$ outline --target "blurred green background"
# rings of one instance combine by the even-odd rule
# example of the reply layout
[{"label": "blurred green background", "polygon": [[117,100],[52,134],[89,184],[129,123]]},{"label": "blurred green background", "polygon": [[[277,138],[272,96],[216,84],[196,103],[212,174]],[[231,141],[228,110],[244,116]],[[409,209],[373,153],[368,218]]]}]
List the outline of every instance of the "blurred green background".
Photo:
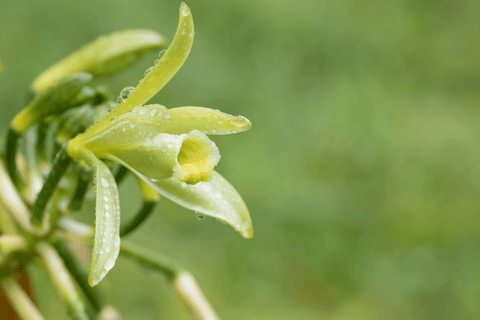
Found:
[{"label": "blurred green background", "polygon": [[[202,1],[192,0],[186,3],[192,8],[196,31],[194,47],[187,62],[174,78],[152,101],[171,107],[199,105],[245,116],[253,122],[252,130],[238,135],[213,137],[223,156],[217,168],[237,189],[249,206],[255,231],[252,241],[243,239],[232,229],[209,218],[198,221],[193,213],[163,199],[154,216],[131,237],[133,242],[169,256],[192,272],[222,319],[480,319],[480,174],[478,142],[480,138],[480,43],[479,0],[391,0],[290,1],[286,0]],[[6,68],[0,79],[0,136],[4,136],[10,119],[23,107],[28,85],[42,70],[98,36],[127,28],[153,28],[171,39],[177,24],[179,1],[24,1],[0,0],[0,56]],[[187,315],[163,276],[136,266],[131,260],[120,257],[115,267],[99,286],[109,301],[128,319],[188,319]],[[159,53],[151,53],[135,66],[104,81],[116,95],[124,86],[135,85]],[[50,285],[39,279],[38,299],[47,319],[64,319],[65,313]],[[121,187],[122,215],[128,216],[141,205],[132,177]],[[84,219],[93,224],[93,203]]]}]

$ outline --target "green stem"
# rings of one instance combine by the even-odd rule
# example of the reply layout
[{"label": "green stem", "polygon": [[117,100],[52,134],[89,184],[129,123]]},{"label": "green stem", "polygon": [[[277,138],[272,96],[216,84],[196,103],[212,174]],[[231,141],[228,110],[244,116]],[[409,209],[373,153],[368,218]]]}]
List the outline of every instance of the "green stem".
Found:
[{"label": "green stem", "polygon": [[36,148],[37,158],[39,163],[42,164],[47,161],[46,152],[45,153],[46,140],[47,132],[49,127],[49,123],[43,121],[38,125],[37,132],[37,143]]},{"label": "green stem", "polygon": [[114,176],[117,186],[121,183],[126,176],[128,172],[128,171],[124,166],[120,165],[119,169],[117,171]]},{"label": "green stem", "polygon": [[5,154],[7,170],[10,177],[15,186],[18,186],[19,178],[17,172],[16,160],[16,156],[18,145],[18,141],[21,135],[21,134],[16,131],[12,128],[9,128],[7,135],[6,150]]},{"label": "green stem", "polygon": [[77,283],[92,306],[94,310],[98,313],[101,309],[103,304],[100,296],[97,289],[95,287],[91,287],[88,283],[88,276],[86,270],[82,267],[80,263],[76,257],[67,245],[61,240],[58,240],[53,243],[53,245],[64,262],[66,267]]},{"label": "green stem", "polygon": [[42,320],[44,319],[35,305],[28,296],[18,283],[11,279],[2,279],[1,282],[5,295],[8,299],[10,303],[17,313],[21,320]]},{"label": "green stem", "polygon": [[67,156],[66,149],[66,145],[65,143],[57,154],[53,163],[52,168],[35,202],[32,210],[32,214],[31,221],[32,225],[37,226],[41,225],[43,219],[45,208],[48,202],[55,190],[61,178],[68,168],[71,162],[71,158]]},{"label": "green stem", "polygon": [[143,205],[141,208],[134,217],[120,228],[120,236],[122,237],[127,235],[130,233],[142,224],[149,216],[153,211],[155,207],[156,203],[155,201],[144,201]]},{"label": "green stem", "polygon": [[83,204],[86,193],[88,191],[88,187],[91,179],[91,170],[85,168],[81,168],[79,173],[76,188],[71,198],[69,205],[69,209],[72,211],[76,211],[80,210]]},{"label": "green stem", "polygon": [[88,320],[89,318],[86,312],[84,303],[75,286],[70,274],[66,268],[64,262],[53,247],[49,244],[45,242],[36,243],[36,250],[41,258],[47,272],[54,286],[65,306],[70,316],[76,320]]},{"label": "green stem", "polygon": [[163,257],[157,253],[152,252],[136,247],[136,246],[125,241],[121,241],[120,254],[134,258],[137,262],[146,266],[154,268],[162,272],[167,276],[169,280],[174,280],[181,271],[179,268]]}]

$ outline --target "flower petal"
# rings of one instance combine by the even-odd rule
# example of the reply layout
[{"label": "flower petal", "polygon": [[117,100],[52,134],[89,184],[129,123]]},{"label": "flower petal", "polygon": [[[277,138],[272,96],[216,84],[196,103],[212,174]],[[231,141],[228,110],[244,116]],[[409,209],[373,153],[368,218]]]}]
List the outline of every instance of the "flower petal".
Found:
[{"label": "flower petal", "polygon": [[113,175],[105,164],[97,158],[88,149],[82,149],[83,158],[90,166],[96,170],[95,175],[96,201],[96,221],[94,245],[92,253],[92,257],[88,280],[92,287],[98,284],[105,276],[114,265],[119,253],[120,247],[120,238],[119,234],[120,226],[120,211],[118,191]]},{"label": "flower petal", "polygon": [[242,198],[231,184],[218,173],[214,171],[212,175],[212,179],[208,182],[200,182],[194,185],[189,185],[173,178],[155,181],[149,179],[143,175],[129,167],[129,169],[162,195],[182,206],[186,208],[203,214],[208,215],[225,222],[231,226],[245,238],[252,238],[253,234],[252,222],[247,208]]},{"label": "flower petal", "polygon": [[82,134],[69,141],[67,151],[71,157],[75,157],[78,152],[83,148],[87,148],[96,154],[105,153],[107,148],[114,148],[120,145],[139,143],[152,138],[159,133],[162,127],[169,119],[168,111],[164,106],[158,105],[136,106],[132,111],[108,122],[95,130],[91,127]]},{"label": "flower petal", "polygon": [[59,62],[47,69],[34,80],[32,87],[36,92],[41,92],[45,90],[57,80],[71,74],[81,71],[91,73],[95,78],[110,75],[129,66],[140,58],[148,51],[163,46],[166,42],[163,36],[154,31],[148,30],[125,30],[101,37],[89,44],[88,44]]},{"label": "flower petal", "polygon": [[208,181],[214,168],[220,160],[219,151],[215,144],[205,135],[198,131],[193,131],[188,134],[184,134],[179,136],[161,133],[152,139],[139,142],[121,145],[116,145],[112,147],[100,149],[95,153],[98,157],[107,158],[133,168],[149,178],[157,180],[169,178],[173,176],[180,180],[190,184],[194,184],[200,181]]},{"label": "flower petal", "polygon": [[174,38],[166,51],[159,60],[124,101],[113,111],[112,117],[116,117],[127,112],[136,106],[142,105],[149,101],[156,93],[162,89],[177,72],[181,67],[189,55],[193,42],[194,30],[193,19],[189,7],[183,2],[180,7],[179,20],[178,26]]},{"label": "flower petal", "polygon": [[216,134],[218,135],[231,134],[245,131],[251,128],[251,122],[243,116],[235,116],[224,113],[218,110],[200,107],[181,107],[177,108],[173,108],[168,110],[170,116],[170,120],[162,129],[163,132],[174,134],[180,134],[189,132],[193,130],[197,130],[205,134]]}]

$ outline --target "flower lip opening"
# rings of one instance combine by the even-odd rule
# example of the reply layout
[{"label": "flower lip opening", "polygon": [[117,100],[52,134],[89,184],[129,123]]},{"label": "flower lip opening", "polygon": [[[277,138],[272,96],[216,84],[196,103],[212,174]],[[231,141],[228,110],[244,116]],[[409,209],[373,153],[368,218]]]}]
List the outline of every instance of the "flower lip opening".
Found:
[{"label": "flower lip opening", "polygon": [[220,160],[220,156],[219,151],[214,142],[209,139],[206,135],[196,130],[194,130],[187,135],[183,141],[177,156],[177,164],[173,169],[175,178],[188,184],[195,184],[199,182],[206,182],[210,180],[212,172],[214,168]]}]

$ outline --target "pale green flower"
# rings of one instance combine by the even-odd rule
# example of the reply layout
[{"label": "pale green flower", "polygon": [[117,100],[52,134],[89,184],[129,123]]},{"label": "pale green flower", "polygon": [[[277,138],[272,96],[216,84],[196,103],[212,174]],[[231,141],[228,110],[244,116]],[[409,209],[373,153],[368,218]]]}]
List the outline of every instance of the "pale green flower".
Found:
[{"label": "pale green flower", "polygon": [[118,191],[113,175],[100,158],[113,160],[127,167],[146,183],[160,194],[185,207],[199,213],[211,216],[230,225],[246,238],[251,238],[253,234],[252,224],[247,207],[238,193],[222,176],[213,170],[220,159],[219,149],[206,135],[217,134],[229,134],[245,131],[251,127],[251,123],[245,117],[228,115],[217,110],[198,107],[184,107],[168,109],[160,105],[145,105],[174,75],[183,64],[190,52],[193,41],[194,29],[190,9],[183,3],[180,8],[179,23],[175,36],[169,47],[159,60],[131,93],[110,112],[82,134],[69,141],[67,151],[70,156],[78,161],[83,161],[95,169],[95,182],[97,194],[96,207],[96,224],[95,239],[89,281],[92,286],[97,284],[113,266],[118,255],[120,240],[119,234],[120,214]]}]

